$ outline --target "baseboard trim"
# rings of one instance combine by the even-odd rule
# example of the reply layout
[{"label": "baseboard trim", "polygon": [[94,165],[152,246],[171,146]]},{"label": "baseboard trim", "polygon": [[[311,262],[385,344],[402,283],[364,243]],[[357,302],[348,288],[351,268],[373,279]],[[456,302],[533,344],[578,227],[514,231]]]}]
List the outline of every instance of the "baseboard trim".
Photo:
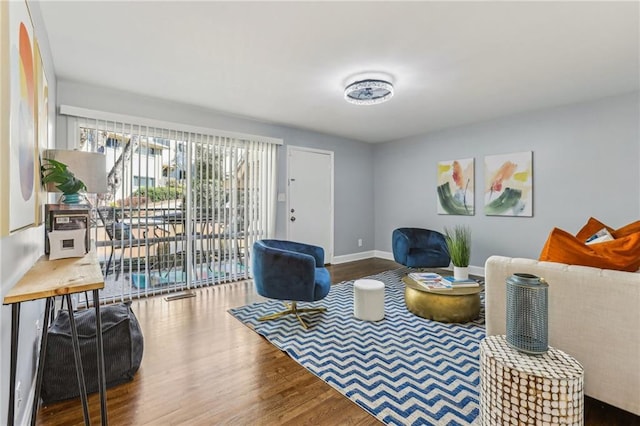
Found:
[{"label": "baseboard trim", "polygon": [[346,263],[354,261],[367,259],[369,258],[376,257],[373,251],[367,251],[358,253],[347,254],[349,255],[334,256],[332,260],[332,264],[337,264]]},{"label": "baseboard trim", "polygon": [[26,401],[24,401],[25,396],[22,401],[26,402],[22,413],[21,421],[17,421],[16,424],[20,424],[22,426],[29,426],[31,423],[31,413],[33,408],[36,386],[36,380],[37,378],[34,374],[30,387],[29,391],[26,397]]},{"label": "baseboard trim", "polygon": [[[378,250],[374,250],[372,256],[368,256],[373,257],[380,258],[388,260],[394,260],[393,253],[385,251]],[[485,276],[484,267],[469,265],[469,274],[483,277]],[[447,267],[441,269],[453,270],[453,266],[451,265]],[[352,260],[360,260],[368,257],[354,259]],[[348,255],[346,256],[340,256],[343,257],[352,256]]]},{"label": "baseboard trim", "polygon": [[394,260],[393,254],[392,252],[388,252],[377,250],[375,250],[374,253],[374,257],[389,260]]},{"label": "baseboard trim", "polygon": [[484,279],[485,274],[484,267],[482,267],[470,265],[469,268],[469,274],[483,277]]}]

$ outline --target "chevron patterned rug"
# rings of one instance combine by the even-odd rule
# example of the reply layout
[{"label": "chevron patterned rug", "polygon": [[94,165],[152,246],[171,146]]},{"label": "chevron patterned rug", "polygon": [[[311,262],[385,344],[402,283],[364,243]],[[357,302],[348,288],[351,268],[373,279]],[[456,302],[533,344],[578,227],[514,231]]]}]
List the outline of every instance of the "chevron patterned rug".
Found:
[{"label": "chevron patterned rug", "polygon": [[327,297],[320,302],[299,304],[300,307],[323,306],[329,308],[326,312],[305,315],[310,327],[305,331],[292,315],[274,321],[259,322],[256,318],[284,309],[281,301],[270,301],[258,303],[228,310],[232,315],[253,329],[306,368],[386,424],[393,425],[471,425],[479,415],[479,342],[485,337],[484,320],[484,298],[479,319],[465,324],[445,324],[417,317],[407,310],[404,303],[404,285],[400,279],[410,270],[402,268],[367,277],[385,282],[385,319],[377,322],[362,321],[353,317],[353,281],[344,282],[333,286]]}]

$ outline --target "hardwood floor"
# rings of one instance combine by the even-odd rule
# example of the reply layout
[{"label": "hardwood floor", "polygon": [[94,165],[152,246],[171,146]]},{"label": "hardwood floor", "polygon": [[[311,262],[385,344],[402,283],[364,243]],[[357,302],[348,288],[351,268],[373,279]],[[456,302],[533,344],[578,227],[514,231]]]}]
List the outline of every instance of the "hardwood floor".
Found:
[{"label": "hardwood floor", "polygon": [[[249,281],[197,290],[197,297],[167,301],[160,297],[136,301],[132,305],[143,329],[145,347],[142,365],[134,381],[108,389],[108,414],[110,425],[296,425],[303,424],[326,425],[376,425],[380,423],[358,406],[312,374],[227,313],[227,309],[260,300],[253,290],[253,284]],[[83,425],[81,403],[77,399],[48,405],[39,410],[37,425]],[[380,258],[329,266],[334,283],[362,277],[398,267],[396,263]],[[640,425],[640,418],[587,398],[585,425]],[[100,423],[99,398],[96,393],[89,397],[92,424]]]}]

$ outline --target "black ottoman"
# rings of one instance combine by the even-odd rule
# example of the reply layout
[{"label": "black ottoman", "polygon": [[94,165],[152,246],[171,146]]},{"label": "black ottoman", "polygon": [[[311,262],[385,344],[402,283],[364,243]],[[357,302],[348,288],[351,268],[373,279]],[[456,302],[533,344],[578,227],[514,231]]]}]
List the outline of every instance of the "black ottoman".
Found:
[{"label": "black ottoman", "polygon": [[[132,380],[141,363],[143,351],[143,334],[129,303],[102,306],[100,310],[102,323],[106,382],[107,388],[112,386]],[[76,397],[80,394],[77,382],[68,311],[60,310],[53,324],[49,327],[41,393],[41,397],[44,403],[48,403]],[[74,312],[74,318],[77,326],[83,370],[88,394],[99,391],[97,372],[96,324],[94,308]]]}]

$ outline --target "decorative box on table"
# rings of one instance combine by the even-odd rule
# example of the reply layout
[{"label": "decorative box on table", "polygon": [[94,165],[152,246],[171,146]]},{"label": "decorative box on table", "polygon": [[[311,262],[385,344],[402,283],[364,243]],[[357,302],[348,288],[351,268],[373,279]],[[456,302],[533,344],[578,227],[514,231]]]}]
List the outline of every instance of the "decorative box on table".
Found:
[{"label": "decorative box on table", "polygon": [[[82,256],[88,252],[90,248],[90,210],[88,206],[80,205],[54,204],[47,204],[45,207],[45,253],[56,258]],[[56,247],[52,248],[50,239],[56,242]]]}]

